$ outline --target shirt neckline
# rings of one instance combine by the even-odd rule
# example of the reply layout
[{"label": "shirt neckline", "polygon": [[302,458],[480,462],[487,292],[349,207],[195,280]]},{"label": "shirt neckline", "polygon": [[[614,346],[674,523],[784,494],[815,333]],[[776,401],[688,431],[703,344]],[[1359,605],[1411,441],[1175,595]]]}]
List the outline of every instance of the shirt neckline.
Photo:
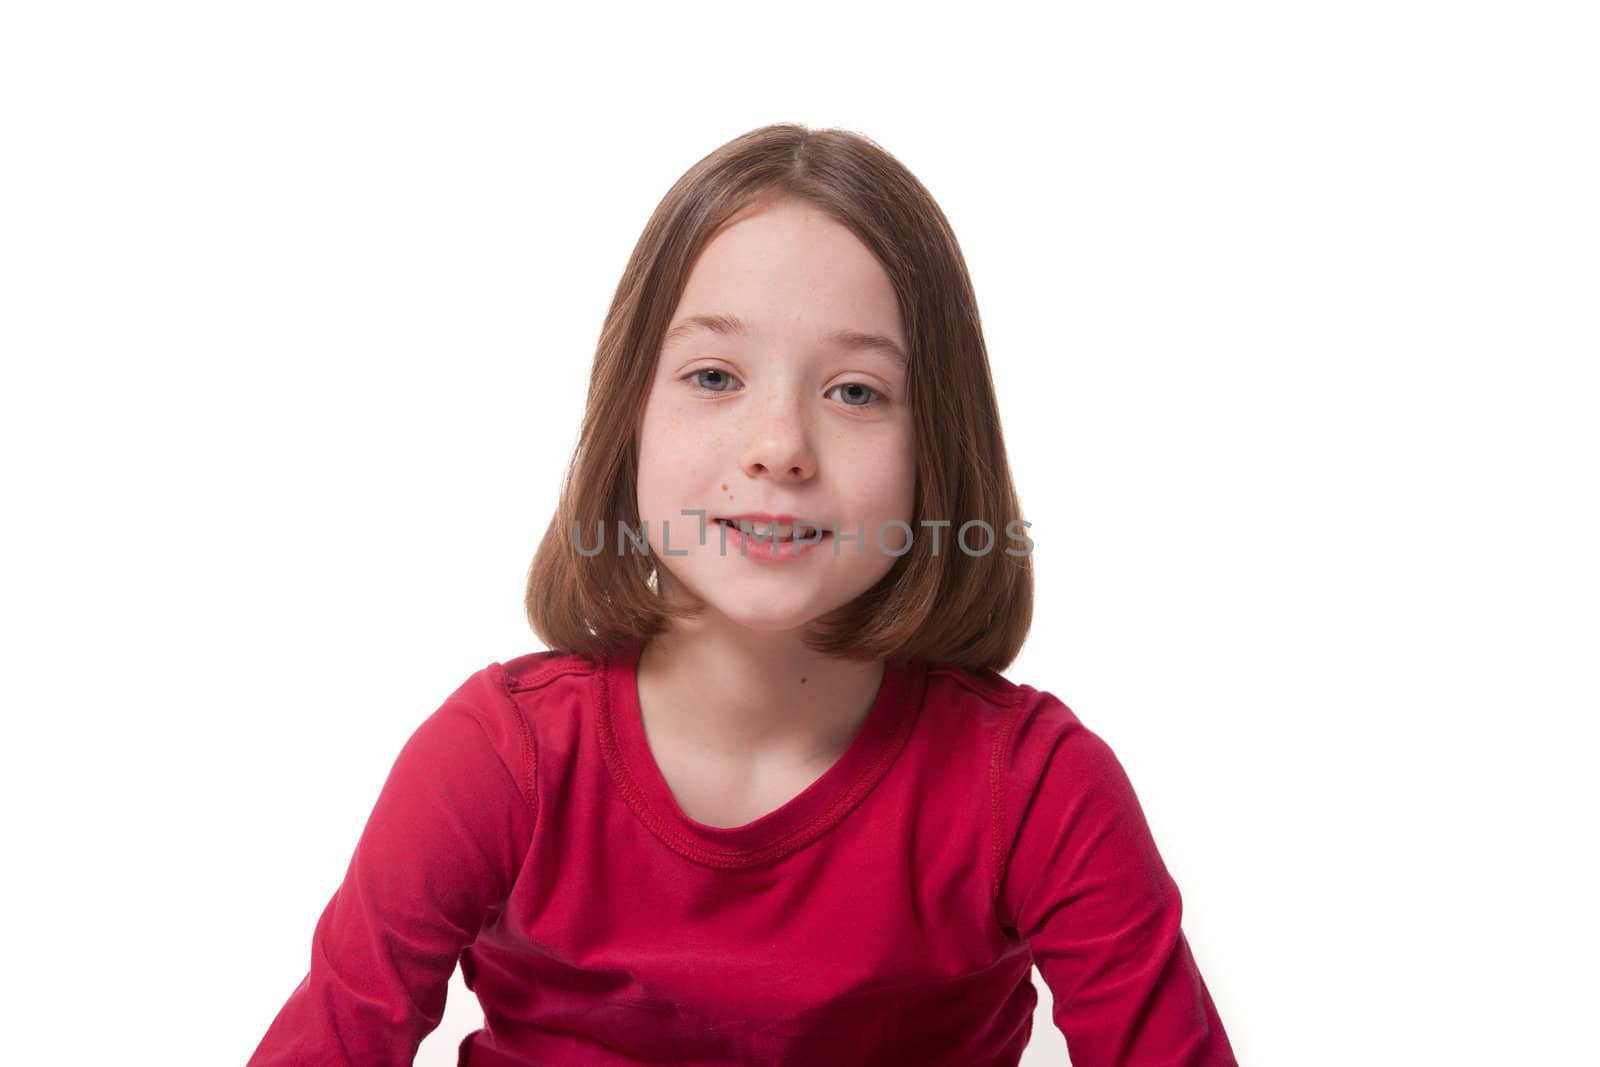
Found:
[{"label": "shirt neckline", "polygon": [[657,837],[680,854],[711,866],[740,867],[768,861],[797,850],[839,822],[881,779],[909,737],[920,710],[926,686],[926,662],[887,660],[877,693],[861,725],[845,752],[815,781],[779,807],[750,822],[735,827],[714,827],[689,817],[678,804],[649,747],[643,728],[637,684],[637,669],[643,645],[613,652],[601,659],[598,725],[604,757],[627,803]]}]

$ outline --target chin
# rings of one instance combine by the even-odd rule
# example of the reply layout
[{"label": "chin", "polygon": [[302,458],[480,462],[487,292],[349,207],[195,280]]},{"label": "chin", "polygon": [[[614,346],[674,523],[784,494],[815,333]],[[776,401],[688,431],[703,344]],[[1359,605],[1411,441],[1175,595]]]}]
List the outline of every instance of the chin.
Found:
[{"label": "chin", "polygon": [[710,605],[731,624],[743,629],[755,632],[772,633],[788,632],[804,627],[823,613],[815,610],[796,610],[792,611],[776,610],[769,605],[755,610],[717,603],[714,599]]}]

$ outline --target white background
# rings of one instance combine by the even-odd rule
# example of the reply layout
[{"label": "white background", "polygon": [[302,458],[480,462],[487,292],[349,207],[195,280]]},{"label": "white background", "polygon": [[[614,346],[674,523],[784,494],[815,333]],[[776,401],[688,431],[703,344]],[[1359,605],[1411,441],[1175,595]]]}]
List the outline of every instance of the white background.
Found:
[{"label": "white background", "polygon": [[[4,796],[7,881],[6,1062],[242,1064],[308,966],[311,935],[401,744],[471,671],[539,648],[521,615],[522,582],[575,440],[597,331],[626,257],[661,194],[695,160],[746,129],[782,119],[865,132],[921,177],[955,225],[979,295],[1013,470],[1036,544],[1038,609],[1029,645],[1006,675],[1056,693],[1111,744],[1128,771],[1185,902],[1185,929],[1241,1062],[1260,1065],[1594,1063],[1596,912],[1597,429],[1597,36],[1585,4],[1389,3],[1101,4],[1049,15],[1031,7],[611,6],[578,16],[514,4],[9,4],[0,18],[0,442],[4,447]],[[416,1062],[444,1066],[482,1015],[456,976],[446,1015]],[[1067,1058],[1042,996],[1027,1065]]]}]

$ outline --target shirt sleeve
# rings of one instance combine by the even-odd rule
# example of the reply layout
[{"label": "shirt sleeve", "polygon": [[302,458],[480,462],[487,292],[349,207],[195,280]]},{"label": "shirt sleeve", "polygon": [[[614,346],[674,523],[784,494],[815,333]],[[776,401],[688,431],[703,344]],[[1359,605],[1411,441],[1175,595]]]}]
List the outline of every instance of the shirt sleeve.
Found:
[{"label": "shirt sleeve", "polygon": [[1012,844],[1001,874],[998,914],[1026,941],[1053,998],[1053,1020],[1065,1038],[1073,1067],[1237,1067],[1231,1046],[1181,927],[1182,898],[1158,851],[1131,782],[1110,747],[1055,698],[1043,692],[1023,708],[1010,751],[1003,823]]},{"label": "shirt sleeve", "polygon": [[343,1064],[369,1066],[411,1064],[422,1039],[438,1026],[460,950],[474,940],[488,913],[504,901],[527,852],[535,818],[531,743],[515,708],[496,704],[499,676],[493,666],[473,676],[413,732],[396,759],[361,834],[343,880],[316,923],[308,973],[282,1007],[251,1058],[247,1067]]}]

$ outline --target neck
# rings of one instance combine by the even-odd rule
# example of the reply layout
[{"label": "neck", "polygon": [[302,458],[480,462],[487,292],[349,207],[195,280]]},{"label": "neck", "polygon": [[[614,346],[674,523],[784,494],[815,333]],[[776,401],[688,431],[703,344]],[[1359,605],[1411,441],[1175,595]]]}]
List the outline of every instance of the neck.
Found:
[{"label": "neck", "polygon": [[652,639],[642,651],[637,669],[641,712],[649,728],[666,732],[710,756],[796,765],[828,763],[840,756],[858,732],[877,695],[886,666],[880,661],[861,662],[819,655],[804,646],[797,631],[759,632],[712,620],[709,616],[691,623],[676,622],[669,631]]}]

